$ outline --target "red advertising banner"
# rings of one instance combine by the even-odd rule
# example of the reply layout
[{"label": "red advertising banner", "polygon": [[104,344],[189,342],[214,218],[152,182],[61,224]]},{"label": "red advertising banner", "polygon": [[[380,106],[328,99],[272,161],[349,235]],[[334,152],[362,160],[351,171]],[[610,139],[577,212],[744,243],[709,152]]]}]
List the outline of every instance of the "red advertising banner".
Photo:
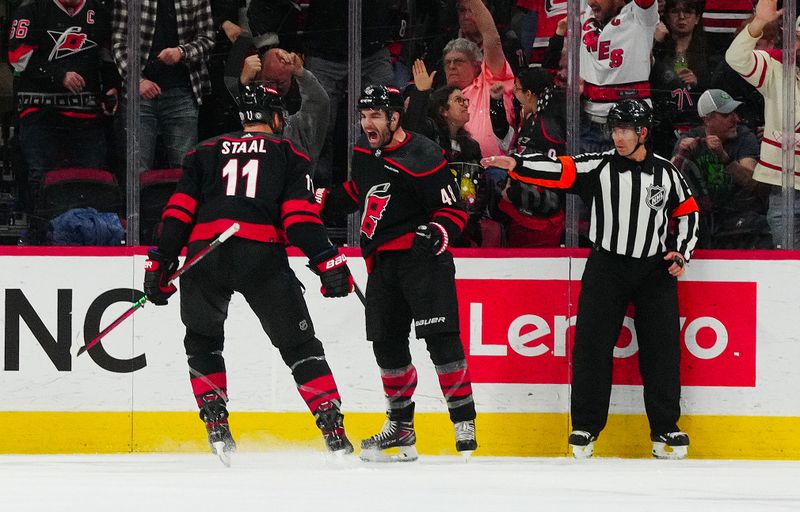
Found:
[{"label": "red advertising banner", "polygon": [[[567,384],[570,380],[570,363],[580,283],[563,280],[501,280],[461,279],[457,281],[462,335],[474,383]],[[681,325],[681,382],[688,386],[713,386],[754,387],[756,382],[756,282],[694,282],[682,281],[678,283]],[[630,306],[615,351],[614,384],[641,384],[637,357],[638,347],[635,336],[635,313]]]}]

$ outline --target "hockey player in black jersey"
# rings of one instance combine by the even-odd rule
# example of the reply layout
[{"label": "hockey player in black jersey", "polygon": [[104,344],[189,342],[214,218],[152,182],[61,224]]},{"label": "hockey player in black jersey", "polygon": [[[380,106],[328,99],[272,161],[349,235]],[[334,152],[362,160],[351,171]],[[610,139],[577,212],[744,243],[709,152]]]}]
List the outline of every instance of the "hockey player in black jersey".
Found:
[{"label": "hockey player in black jersey", "polygon": [[[378,364],[388,405],[387,419],[381,432],[363,441],[361,458],[368,461],[416,460],[413,395],[417,382],[417,372],[412,363],[409,348],[410,325],[413,319],[417,337],[425,340],[455,427],[457,450],[465,454],[475,451],[475,410],[469,374],[460,338],[454,264],[447,247],[464,229],[467,217],[455,178],[448,167],[441,148],[425,137],[402,129],[403,100],[399,90],[390,87],[371,85],[364,89],[358,104],[364,134],[354,148],[351,180],[329,190],[319,189],[317,195],[325,214],[340,215],[360,210],[362,214],[360,243],[369,273],[366,295],[366,330]],[[399,453],[391,455],[383,450],[399,447]]]},{"label": "hockey player in black jersey", "polygon": [[186,327],[185,344],[192,388],[214,452],[228,465],[235,446],[228,423],[226,371],[222,353],[224,341],[223,328],[232,292],[241,292],[260,321],[261,325],[293,374],[299,392],[313,414],[330,452],[350,453],[354,450],[344,431],[340,396],[304,301],[301,286],[290,267],[285,249],[287,239],[309,256],[309,268],[321,277],[323,296],[344,297],[353,290],[353,280],[344,256],[328,239],[313,195],[308,156],[296,150],[290,140],[280,137],[285,111],[276,90],[259,86],[245,88],[240,101],[240,114],[245,130],[205,140],[184,158],[182,179],[164,209],[162,232],[158,248],[149,250],[144,288],[150,302],[162,306],[177,289],[167,281],[177,266],[177,257],[185,244],[189,258],[236,221],[241,227],[235,236],[201,261],[196,268],[181,276],[181,318]]}]

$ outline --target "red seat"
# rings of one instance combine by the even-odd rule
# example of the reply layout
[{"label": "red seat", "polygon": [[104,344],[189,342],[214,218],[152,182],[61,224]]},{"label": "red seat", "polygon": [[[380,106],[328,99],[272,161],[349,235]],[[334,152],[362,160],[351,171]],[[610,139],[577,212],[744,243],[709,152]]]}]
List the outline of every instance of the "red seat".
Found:
[{"label": "red seat", "polygon": [[36,207],[37,215],[46,218],[51,218],[74,208],[83,208],[92,207],[101,212],[110,212],[119,213],[122,205],[121,194],[117,181],[113,174],[105,169],[89,168],[65,168],[48,171],[45,175]]}]

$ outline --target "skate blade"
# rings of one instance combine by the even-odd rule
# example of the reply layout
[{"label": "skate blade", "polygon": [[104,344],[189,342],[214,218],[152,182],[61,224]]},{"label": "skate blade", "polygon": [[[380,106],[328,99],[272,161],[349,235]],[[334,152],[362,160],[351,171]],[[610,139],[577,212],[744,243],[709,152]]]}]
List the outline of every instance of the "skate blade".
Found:
[{"label": "skate blade", "polygon": [[687,458],[688,453],[688,446],[679,446],[669,447],[666,443],[654,442],[652,452],[653,456],[659,459],[679,460]]},{"label": "skate blade", "polygon": [[221,462],[227,467],[231,467],[232,453],[233,452],[225,451],[225,443],[221,441],[212,444],[213,449],[214,453],[218,456]]},{"label": "skate blade", "polygon": [[354,449],[351,447],[349,448],[343,448],[338,450],[330,451],[329,450],[328,455],[334,458],[339,459],[344,458],[353,453]]},{"label": "skate blade", "polygon": [[[399,447],[397,452],[389,452],[385,450],[373,449],[362,449],[359,456],[362,461],[369,462],[411,462],[418,459],[418,454],[414,445]],[[394,450],[392,447],[386,450]]]},{"label": "skate blade", "polygon": [[594,443],[592,442],[585,446],[574,445],[570,445],[572,449],[573,458],[578,459],[587,459],[592,457],[593,453]]},{"label": "skate blade", "polygon": [[460,452],[459,453],[465,462],[470,462],[468,461],[472,458],[472,454],[474,453],[474,450],[464,450]]}]

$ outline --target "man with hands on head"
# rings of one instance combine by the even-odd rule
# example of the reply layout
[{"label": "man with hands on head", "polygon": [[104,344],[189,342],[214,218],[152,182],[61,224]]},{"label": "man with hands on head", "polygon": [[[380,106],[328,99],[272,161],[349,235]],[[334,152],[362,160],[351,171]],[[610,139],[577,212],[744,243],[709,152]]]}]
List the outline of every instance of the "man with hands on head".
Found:
[{"label": "man with hands on head", "polygon": [[[683,458],[687,455],[688,435],[678,429],[680,391],[679,368],[680,353],[677,278],[682,275],[697,241],[698,207],[684,179],[669,161],[653,153],[645,144],[651,128],[652,112],[644,101],[623,99],[610,110],[607,123],[616,149],[605,152],[553,157],[537,154],[486,157],[481,164],[507,169],[510,177],[527,183],[574,192],[581,196],[591,212],[589,237],[593,244],[582,279],[573,352],[573,374],[571,408],[573,430],[568,439],[576,459],[592,456],[595,441],[606,424],[610,400],[613,352],[630,301],[634,304],[636,315],[635,323],[639,346],[639,363],[654,456],[662,458]],[[677,220],[677,236],[672,240],[669,235],[669,221]]]}]

